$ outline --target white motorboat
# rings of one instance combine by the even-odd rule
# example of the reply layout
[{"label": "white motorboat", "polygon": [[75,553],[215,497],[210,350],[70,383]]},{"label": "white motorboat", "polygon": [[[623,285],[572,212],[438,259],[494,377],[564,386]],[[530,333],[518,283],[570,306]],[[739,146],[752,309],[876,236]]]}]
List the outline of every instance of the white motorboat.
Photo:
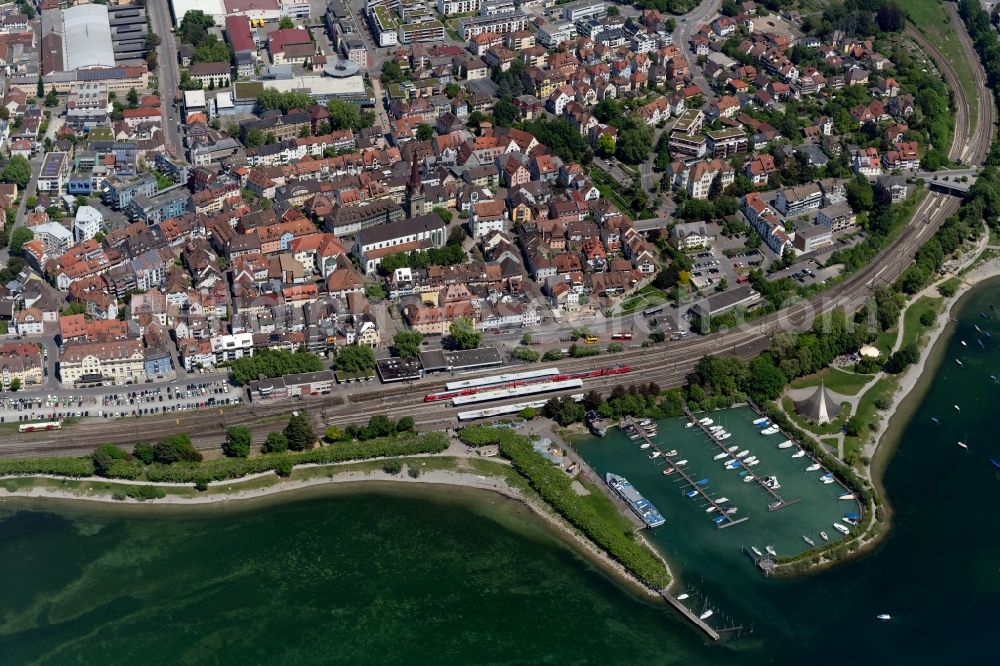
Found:
[{"label": "white motorboat", "polygon": [[643,418],[637,423],[641,426],[646,426],[651,424],[652,423],[652,419],[648,418]]},{"label": "white motorboat", "polygon": [[730,515],[735,513],[738,511],[738,507],[733,506],[726,509],[724,513],[727,515]]},{"label": "white motorboat", "polygon": [[843,500],[852,500],[856,497],[851,493],[846,493],[841,495],[840,495],[838,499]]},{"label": "white motorboat", "polygon": [[713,420],[710,418],[706,417],[699,420],[698,423],[702,425],[709,426],[713,424]]},{"label": "white motorboat", "polygon": [[723,425],[713,425],[707,429],[711,432],[716,432],[723,429]]},{"label": "white motorboat", "polygon": [[815,547],[815,543],[812,539],[805,535],[802,535],[803,540],[811,547]]},{"label": "white motorboat", "polygon": [[771,435],[776,434],[780,431],[779,427],[774,425],[761,430],[761,434],[767,436]]},{"label": "white motorboat", "polygon": [[780,489],[781,486],[776,476],[769,476],[764,481],[764,485],[768,488],[774,490]]},{"label": "white motorboat", "polygon": [[752,423],[756,426],[760,426],[768,423],[769,419],[765,417],[760,417],[762,418],[755,419]]},{"label": "white motorboat", "polygon": [[792,447],[795,443],[791,440],[785,440],[785,441],[779,444],[778,447],[780,449],[786,449]]},{"label": "white motorboat", "polygon": [[667,457],[671,457],[676,456],[678,452],[677,451],[676,449],[672,449],[665,454]]},{"label": "white motorboat", "polygon": [[820,534],[821,538],[825,541],[827,541],[830,539],[825,531],[821,531]]},{"label": "white motorboat", "polygon": [[717,507],[713,505],[705,509],[706,513],[711,513],[715,511]]},{"label": "white motorboat", "polygon": [[715,500],[716,504],[723,504],[729,501],[727,497],[722,497]]},{"label": "white motorboat", "polygon": [[756,459],[755,459],[750,462],[746,462],[745,465],[747,467],[751,467],[757,465],[760,461]]},{"label": "white motorboat", "polygon": [[827,485],[835,482],[835,479],[831,477],[824,477],[820,479],[822,483]]},{"label": "white motorboat", "polygon": [[839,523],[833,523],[834,528],[843,534],[847,535],[850,531],[848,527]]},{"label": "white motorboat", "polygon": [[720,460],[724,458],[728,457],[729,454],[727,452],[723,452],[718,454],[712,459],[716,460]]},{"label": "white motorboat", "polygon": [[804,456],[805,455],[805,451],[801,449],[795,453],[790,457],[795,458],[800,458]]},{"label": "white motorboat", "polygon": [[745,483],[749,483],[755,480],[755,477],[752,475],[748,475],[743,478],[744,482]]},{"label": "white motorboat", "polygon": [[654,459],[661,456],[663,454],[659,451],[654,451],[649,457],[649,459]]},{"label": "white motorboat", "polygon": [[709,609],[702,613],[699,617],[699,619],[704,620],[705,620],[712,616],[714,612],[713,610]]},{"label": "white motorboat", "polygon": [[957,404],[953,406],[956,411],[961,411],[960,407]]},{"label": "white motorboat", "polygon": [[688,422],[685,424],[685,428],[690,428],[694,426],[695,425],[694,422]]},{"label": "white motorboat", "polygon": [[961,441],[959,441],[957,442],[958,446],[959,446],[965,449],[967,449],[969,448],[967,444]]},{"label": "white motorboat", "polygon": [[629,439],[635,441],[633,440],[638,440],[641,436],[640,434],[636,433],[629,435]]},{"label": "white motorboat", "polygon": [[961,360],[960,361],[957,357],[955,360],[958,365],[964,367],[964,365]]},{"label": "white motorboat", "polygon": [[689,598],[689,594],[685,593],[683,593],[677,597],[677,600],[681,601],[685,600]]},{"label": "white motorboat", "polygon": [[755,555],[759,557],[763,557],[763,553],[755,546],[751,546],[751,550]]},{"label": "white motorboat", "polygon": [[807,467],[805,471],[809,472],[816,471],[822,468],[820,463],[815,463]]},{"label": "white motorboat", "polygon": [[960,341],[962,345],[963,346],[967,346],[967,345],[966,341],[962,340]]},{"label": "white motorboat", "polygon": [[773,557],[777,557],[777,555],[776,551],[772,545],[767,545],[765,548],[766,552]]},{"label": "white motorboat", "polygon": [[739,447],[735,445],[727,448],[727,451],[730,453],[737,451],[739,448]]},{"label": "white motorboat", "polygon": [[728,439],[732,437],[731,433],[726,432],[722,432],[722,433],[717,435],[716,439],[718,440],[716,441],[723,441]]},{"label": "white motorboat", "polygon": [[676,465],[678,467],[686,465],[689,462],[687,461],[689,460],[685,459],[677,462]]},{"label": "white motorboat", "polygon": [[744,465],[751,464],[757,462],[758,462],[758,458],[755,456],[749,456],[743,461]]},{"label": "white motorboat", "polygon": [[735,454],[736,459],[741,459],[745,457],[749,454],[749,450],[745,449],[744,449]]},{"label": "white motorboat", "polygon": [[877,619],[884,621],[888,621],[891,620],[891,615],[886,613],[876,615]]},{"label": "white motorboat", "polygon": [[644,443],[640,446],[640,449],[646,449],[650,447],[652,445],[648,442]]},{"label": "white motorboat", "polygon": [[724,466],[728,468],[732,465],[737,462],[735,458],[733,458],[724,462]]}]

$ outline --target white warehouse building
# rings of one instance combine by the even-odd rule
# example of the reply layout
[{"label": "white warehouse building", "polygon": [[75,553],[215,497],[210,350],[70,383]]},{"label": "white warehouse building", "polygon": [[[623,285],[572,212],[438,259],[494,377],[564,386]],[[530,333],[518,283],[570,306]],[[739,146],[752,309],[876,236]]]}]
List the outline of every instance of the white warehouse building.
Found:
[{"label": "white warehouse building", "polygon": [[98,67],[111,68],[115,66],[115,60],[107,6],[98,4],[88,4],[71,7],[62,11],[64,51],[64,71],[74,71],[80,69]]}]

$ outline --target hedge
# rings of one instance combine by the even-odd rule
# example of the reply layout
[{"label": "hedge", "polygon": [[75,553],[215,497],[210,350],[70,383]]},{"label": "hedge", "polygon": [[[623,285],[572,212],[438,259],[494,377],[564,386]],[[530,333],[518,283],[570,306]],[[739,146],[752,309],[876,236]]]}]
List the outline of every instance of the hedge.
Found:
[{"label": "hedge", "polygon": [[663,565],[654,554],[617,528],[605,522],[571,487],[571,478],[535,451],[529,438],[508,429],[496,429],[479,426],[470,426],[461,430],[459,434],[462,441],[472,446],[498,444],[502,455],[511,460],[515,469],[522,474],[549,505],[590,539],[639,578],[660,590],[670,584],[670,577]]}]

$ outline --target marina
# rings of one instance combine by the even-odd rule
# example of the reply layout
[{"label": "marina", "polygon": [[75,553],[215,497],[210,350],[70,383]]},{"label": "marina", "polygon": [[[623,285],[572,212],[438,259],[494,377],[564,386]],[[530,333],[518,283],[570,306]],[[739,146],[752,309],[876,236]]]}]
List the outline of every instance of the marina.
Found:
[{"label": "marina", "polygon": [[[768,511],[774,511],[789,506],[800,500],[787,500],[778,492],[776,487],[768,485],[765,480],[769,477],[758,470],[753,474],[743,478],[751,478],[771,496],[772,500],[768,505]],[[704,433],[709,436],[709,441],[721,449],[720,455],[728,455],[733,447],[727,447],[713,436],[709,428],[700,420],[685,407],[685,412],[690,422],[701,428]],[[741,450],[735,456],[734,461],[749,454],[750,450]],[[739,465],[731,466],[727,464],[726,469],[737,469]],[[775,433],[779,432],[776,426],[770,426],[775,428]],[[753,425],[758,425],[759,419]]]},{"label": "marina", "polygon": [[[746,521],[750,518],[746,516],[737,518],[732,514],[725,511],[722,506],[707,490],[709,479],[705,478],[696,480],[694,476],[690,476],[683,468],[682,461],[673,466],[678,478],[683,480],[685,485],[689,488],[684,494],[691,499],[699,497],[707,504],[706,508],[711,507],[720,514],[712,520],[720,530]],[[653,442],[643,427],[629,416],[624,422],[626,428],[630,427],[639,433],[645,444],[649,444],[653,448],[655,453],[662,453]]]}]

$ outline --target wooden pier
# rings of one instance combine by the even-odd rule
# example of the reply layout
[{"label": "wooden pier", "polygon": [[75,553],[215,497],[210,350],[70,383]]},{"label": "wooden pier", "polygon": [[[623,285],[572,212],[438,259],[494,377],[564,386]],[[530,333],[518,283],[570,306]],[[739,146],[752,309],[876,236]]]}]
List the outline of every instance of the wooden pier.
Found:
[{"label": "wooden pier", "polygon": [[666,463],[674,468],[674,472],[681,478],[711,506],[715,507],[715,513],[726,519],[717,525],[720,530],[748,520],[748,516],[734,518],[724,511],[730,507],[720,504],[700,486],[696,482],[683,468],[676,465],[674,461],[667,457],[663,451],[654,444],[642,426],[629,416],[625,418],[625,427],[631,426],[640,436],[641,440],[649,445],[644,451],[650,450],[659,452]]},{"label": "wooden pier", "polygon": [[[764,482],[763,475],[758,473],[753,472],[750,468],[744,466],[757,484],[767,492],[774,499],[768,505],[768,511],[774,511],[789,506],[799,501],[799,499],[789,501],[776,492],[776,490],[767,486]],[[724,441],[718,440],[707,426],[701,423],[689,409],[685,406],[685,413],[692,423],[700,428],[705,435],[708,436],[709,440],[719,448],[720,452],[729,454],[728,448]]]},{"label": "wooden pier", "polygon": [[706,623],[697,615],[667,591],[665,589],[657,591],[663,598],[686,618],[714,641],[720,640],[720,634]]}]

